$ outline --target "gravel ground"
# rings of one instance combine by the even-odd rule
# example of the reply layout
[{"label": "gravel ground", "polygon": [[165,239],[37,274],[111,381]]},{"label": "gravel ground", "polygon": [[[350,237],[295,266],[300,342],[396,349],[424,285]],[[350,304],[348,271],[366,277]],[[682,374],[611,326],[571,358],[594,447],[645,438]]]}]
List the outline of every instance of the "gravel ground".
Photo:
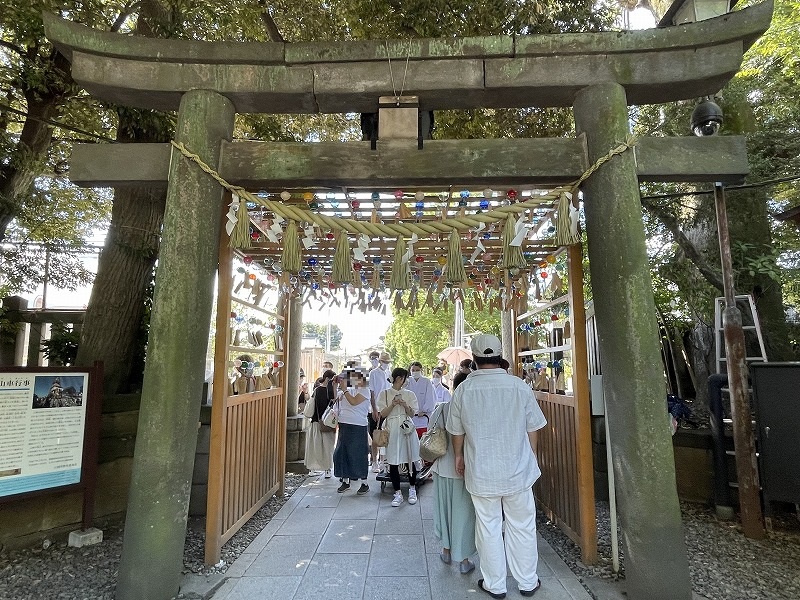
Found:
[{"label": "gravel ground", "polygon": [[[763,542],[745,539],[736,523],[717,522],[710,508],[685,502],[682,507],[694,591],[710,600],[800,600],[800,523],[795,515],[782,515],[774,519],[774,529]],[[117,521],[103,524],[104,542],[83,548],[69,548],[63,540],[42,548],[0,552],[0,600],[112,600],[122,544],[123,523]],[[286,474],[286,497],[272,499],[223,547],[221,564],[208,568],[203,563],[202,547],[204,523],[202,519],[191,519],[188,528],[184,559],[185,573],[223,574],[305,479],[304,475]],[[579,549],[555,526],[542,517],[539,521],[539,532],[593,593],[587,581],[624,579],[624,556],[620,575],[612,574],[608,502],[597,502],[599,563],[594,567],[581,563]]]},{"label": "gravel ground", "polygon": [[[777,514],[773,520],[773,529],[763,541],[748,540],[741,532],[738,522],[724,522],[716,520],[712,508],[683,502],[681,506],[689,558],[693,589],[697,594],[710,600],[800,600],[800,522],[795,514]],[[624,579],[624,556],[621,556],[620,574],[612,573],[609,508],[607,502],[598,502],[596,506],[598,526],[598,565],[589,567],[580,561],[580,549],[554,525],[540,516],[539,523],[540,533],[580,579],[597,578],[612,580]],[[591,595],[593,590],[584,583]]]},{"label": "gravel ground", "polygon": [[[102,543],[82,548],[68,547],[65,540],[32,549],[0,552],[0,600],[113,600],[123,536],[124,522],[117,520],[97,524],[103,529],[104,539]],[[185,573],[223,573],[244,550],[292,494],[305,480],[307,476],[287,473],[285,481],[286,495],[282,498],[272,497],[222,549],[222,563],[208,569],[203,564],[203,543],[204,519],[190,518],[184,554]]]}]

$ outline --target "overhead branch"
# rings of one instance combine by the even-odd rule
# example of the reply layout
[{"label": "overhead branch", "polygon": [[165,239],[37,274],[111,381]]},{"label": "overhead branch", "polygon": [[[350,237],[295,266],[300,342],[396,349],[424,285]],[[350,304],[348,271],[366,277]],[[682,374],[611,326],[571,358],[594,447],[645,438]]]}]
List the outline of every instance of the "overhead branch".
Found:
[{"label": "overhead branch", "polygon": [[266,0],[259,0],[259,4],[263,9],[260,16],[268,35],[269,40],[272,42],[283,42],[285,41],[278,28],[272,16],[269,11]]},{"label": "overhead branch", "polygon": [[140,2],[136,1],[124,7],[114,22],[111,26],[110,31],[113,32],[118,32],[127,20],[134,12],[138,10],[140,6]]},{"label": "overhead branch", "polygon": [[711,265],[703,256],[693,243],[688,238],[680,228],[677,218],[668,211],[651,200],[646,199],[642,199],[642,205],[661,222],[664,226],[672,235],[675,241],[684,253],[687,259],[692,262],[706,281],[721,292],[723,291],[723,285],[720,272]]},{"label": "overhead branch", "polygon": [[0,47],[4,47],[8,49],[13,51],[21,56],[25,56],[26,52],[23,48],[4,40],[0,40]]}]

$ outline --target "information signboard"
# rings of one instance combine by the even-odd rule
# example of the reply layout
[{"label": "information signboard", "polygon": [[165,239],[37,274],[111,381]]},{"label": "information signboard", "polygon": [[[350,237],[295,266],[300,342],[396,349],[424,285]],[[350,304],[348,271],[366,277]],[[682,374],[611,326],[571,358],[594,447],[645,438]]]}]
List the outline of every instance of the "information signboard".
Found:
[{"label": "information signboard", "polygon": [[79,489],[84,490],[84,527],[90,526],[96,476],[100,415],[102,366],[97,364],[91,368],[4,368],[0,373],[0,476],[0,502],[29,495]]}]

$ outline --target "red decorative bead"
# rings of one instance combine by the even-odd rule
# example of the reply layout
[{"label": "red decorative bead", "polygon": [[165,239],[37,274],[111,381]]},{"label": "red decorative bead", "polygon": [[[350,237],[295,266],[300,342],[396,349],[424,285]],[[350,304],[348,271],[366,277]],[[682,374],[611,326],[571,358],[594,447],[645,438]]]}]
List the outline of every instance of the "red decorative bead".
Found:
[{"label": "red decorative bead", "polygon": [[540,271],[540,276],[542,279],[546,279],[548,278],[548,274],[546,271],[542,271],[541,273]]},{"label": "red decorative bead", "polygon": [[352,209],[357,210],[359,209],[360,205],[360,201],[356,200],[351,201],[351,205]]},{"label": "red decorative bead", "polygon": [[419,263],[423,263],[425,259],[424,256],[420,255],[417,255],[415,258],[415,262]]},{"label": "red decorative bead", "polygon": [[260,238],[260,236],[259,232],[255,231],[251,233],[251,239],[254,241],[258,241]]},{"label": "red decorative bead", "polygon": [[353,265],[353,269],[356,271],[360,271],[361,270],[363,266],[362,263],[359,262],[355,262]]},{"label": "red decorative bead", "polygon": [[230,314],[230,318],[235,319],[237,317],[237,313],[235,312],[231,312]]},{"label": "red decorative bead", "polygon": [[251,264],[253,260],[252,257],[248,256],[246,256],[243,258],[243,262],[247,265]]},{"label": "red decorative bead", "polygon": [[554,313],[554,314],[551,315],[551,319],[552,321],[556,321],[559,320],[559,315]]},{"label": "red decorative bead", "polygon": [[333,240],[335,236],[334,235],[332,232],[327,232],[325,236],[327,240]]},{"label": "red decorative bead", "polygon": [[508,198],[512,200],[516,199],[518,195],[517,191],[513,189],[509,189],[506,194]]},{"label": "red decorative bead", "polygon": [[278,361],[276,361],[272,363],[273,368],[279,368],[279,366],[280,366]]},{"label": "red decorative bead", "polygon": [[538,320],[534,322],[534,326],[537,327],[541,326],[542,325],[541,321],[538,321]]}]

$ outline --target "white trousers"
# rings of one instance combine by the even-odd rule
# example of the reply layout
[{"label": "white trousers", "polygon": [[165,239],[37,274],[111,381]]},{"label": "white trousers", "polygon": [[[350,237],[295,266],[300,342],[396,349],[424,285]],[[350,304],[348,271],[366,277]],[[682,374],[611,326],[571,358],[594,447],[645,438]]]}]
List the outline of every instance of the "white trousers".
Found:
[{"label": "white trousers", "polygon": [[[531,489],[516,494],[502,497],[488,497],[472,496],[476,517],[475,541],[480,559],[480,568],[484,581],[484,588],[493,593],[506,593],[507,565],[518,584],[520,590],[532,590],[537,584],[538,549],[536,535],[536,516],[534,498]],[[503,515],[505,515],[505,531],[503,534]]]}]

